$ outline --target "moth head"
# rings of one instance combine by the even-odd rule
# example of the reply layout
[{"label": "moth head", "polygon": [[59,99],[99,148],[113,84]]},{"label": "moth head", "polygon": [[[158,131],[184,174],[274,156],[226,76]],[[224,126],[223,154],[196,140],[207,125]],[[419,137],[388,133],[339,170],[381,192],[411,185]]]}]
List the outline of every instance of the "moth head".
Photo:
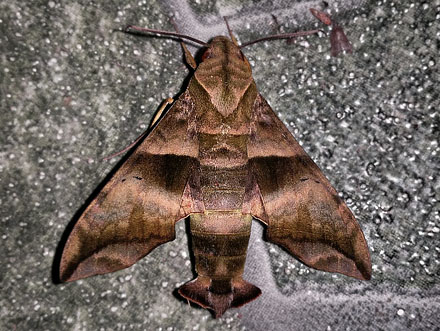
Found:
[{"label": "moth head", "polygon": [[194,77],[210,97],[210,101],[214,107],[222,116],[226,117],[233,113],[237,108],[244,94],[253,80],[251,67],[248,61],[239,48],[232,40],[224,36],[219,36],[212,39],[202,56],[201,61],[195,70]]},{"label": "moth head", "polygon": [[247,59],[242,52],[239,46],[232,40],[227,37],[223,36],[218,36],[213,38],[204,52],[201,59],[203,61],[201,62],[219,60],[224,59],[233,60],[237,60],[246,64],[246,65],[250,65]]}]

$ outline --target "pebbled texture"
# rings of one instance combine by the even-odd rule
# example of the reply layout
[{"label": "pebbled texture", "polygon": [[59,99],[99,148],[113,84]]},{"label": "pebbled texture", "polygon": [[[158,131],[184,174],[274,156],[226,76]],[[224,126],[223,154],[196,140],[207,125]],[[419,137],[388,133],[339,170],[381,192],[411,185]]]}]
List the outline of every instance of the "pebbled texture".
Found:
[{"label": "pebbled texture", "polygon": [[2,47],[0,83],[1,130],[0,195],[0,253],[4,257],[0,281],[0,329],[69,330],[123,329],[236,330],[283,330],[293,325],[305,330],[326,329],[364,329],[431,330],[439,324],[439,170],[437,66],[439,52],[435,37],[439,29],[437,14],[438,1],[418,2],[405,0],[398,3],[370,1],[326,1],[353,45],[353,56],[332,58],[328,39],[311,37],[292,45],[277,41],[251,46],[243,51],[252,64],[254,78],[261,93],[345,199],[362,226],[372,251],[373,279],[368,283],[314,271],[296,262],[284,251],[262,241],[258,222],[254,222],[255,236],[251,238],[245,278],[262,289],[264,296],[236,311],[227,312],[222,319],[213,320],[203,309],[195,309],[175,299],[170,291],[192,277],[184,223],[176,227],[176,240],[158,248],[132,269],[66,286],[53,285],[51,273],[55,250],[65,226],[113,166],[100,159],[125,147],[146,129],[154,111],[164,98],[177,94],[186,75],[179,44],[158,38],[147,39],[112,33],[112,29],[132,24],[171,29],[166,16],[170,12],[175,13],[179,30],[204,40],[227,31],[221,16],[226,14],[241,42],[274,32],[270,14],[274,13],[285,32],[313,25],[316,20],[308,13],[309,1],[245,1],[235,5],[220,1],[152,1],[136,3],[124,1],[102,2],[27,2],[13,0],[0,4],[0,40]]}]

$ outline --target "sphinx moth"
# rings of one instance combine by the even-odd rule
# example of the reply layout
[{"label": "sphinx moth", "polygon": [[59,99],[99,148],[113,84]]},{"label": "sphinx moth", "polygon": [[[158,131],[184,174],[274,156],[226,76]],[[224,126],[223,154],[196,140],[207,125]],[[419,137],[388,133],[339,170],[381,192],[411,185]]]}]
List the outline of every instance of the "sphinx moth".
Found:
[{"label": "sphinx moth", "polygon": [[[184,47],[187,62],[195,69],[187,88],[154,127],[137,145],[126,160],[103,187],[78,219],[65,244],[60,263],[60,281],[72,281],[129,267],[158,246],[175,239],[175,223],[189,216],[190,229],[197,278],[183,285],[178,291],[181,296],[203,307],[214,311],[215,317],[221,316],[228,308],[241,306],[261,295],[260,289],[242,278],[253,217],[266,224],[266,240],[281,246],[303,263],[315,269],[338,273],[364,280],[371,278],[371,263],[366,241],[359,225],[350,211],[318,167],[300,146],[258,91],[252,76],[251,67],[231,33],[231,39],[223,36],[215,37],[207,44],[199,64]],[[189,37],[169,32],[184,39]]]}]

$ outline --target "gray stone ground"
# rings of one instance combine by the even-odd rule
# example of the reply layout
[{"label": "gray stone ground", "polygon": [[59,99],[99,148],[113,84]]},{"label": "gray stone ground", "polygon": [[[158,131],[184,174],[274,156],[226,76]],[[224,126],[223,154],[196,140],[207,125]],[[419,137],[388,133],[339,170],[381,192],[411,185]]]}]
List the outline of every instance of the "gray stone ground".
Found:
[{"label": "gray stone ground", "polygon": [[9,1],[0,3],[1,49],[0,96],[1,108],[0,159],[1,267],[0,330],[411,330],[440,330],[439,268],[440,262],[440,165],[439,64],[439,33],[440,1],[328,1],[330,10],[344,27],[356,50],[351,56],[330,58],[327,38],[312,36],[294,44],[278,41],[257,44],[244,50],[252,64],[256,82],[262,94],[343,196],[361,224],[372,254],[373,278],[369,283],[312,270],[302,265],[279,248],[261,240],[263,228],[255,221],[246,270],[246,278],[262,288],[263,296],[243,308],[229,311],[217,321],[206,311],[188,305],[173,295],[173,290],[193,277],[184,223],[177,224],[177,240],[158,248],[134,266],[120,272],[63,285],[53,284],[54,256],[64,230],[85,201],[116,163],[102,161],[103,157],[121,149],[145,130],[162,100],[178,94],[188,73],[182,59],[180,46],[174,41],[158,38],[142,38],[111,32],[130,23],[161,29],[173,29],[167,18],[173,13],[180,30],[204,40],[226,31],[221,15],[229,15],[233,30],[243,42],[275,31],[270,14],[275,14],[284,32],[314,27],[316,22],[306,9],[321,6],[318,1],[197,1],[60,1]]}]

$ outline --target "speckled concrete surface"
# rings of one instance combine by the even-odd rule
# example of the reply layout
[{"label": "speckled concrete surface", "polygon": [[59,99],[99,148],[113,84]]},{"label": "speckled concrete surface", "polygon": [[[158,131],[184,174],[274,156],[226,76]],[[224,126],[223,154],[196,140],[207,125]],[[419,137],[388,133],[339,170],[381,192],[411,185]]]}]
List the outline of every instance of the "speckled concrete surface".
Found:
[{"label": "speckled concrete surface", "polygon": [[134,266],[120,272],[63,285],[53,284],[54,255],[66,226],[117,161],[105,162],[101,158],[121,149],[143,132],[163,99],[178,94],[187,75],[179,45],[171,40],[130,36],[112,31],[131,23],[156,28],[173,29],[166,15],[173,13],[180,30],[203,40],[226,32],[221,16],[228,15],[233,29],[243,42],[274,31],[270,14],[275,14],[285,32],[312,27],[316,23],[306,8],[321,6],[318,1],[120,1],[93,3],[86,1],[10,1],[0,3],[1,50],[0,93],[2,129],[0,135],[1,229],[0,330],[336,330],[435,330],[440,324],[440,201],[440,123],[438,89],[440,75],[438,66],[440,1],[328,1],[330,10],[345,28],[356,50],[350,57],[330,58],[327,38],[312,36],[295,44],[276,41],[251,46],[244,51],[252,64],[256,83],[263,95],[346,200],[361,224],[372,252],[373,278],[369,283],[308,269],[279,248],[261,240],[262,226],[254,224],[246,272],[247,278],[263,289],[263,296],[243,308],[228,311],[223,318],[216,320],[205,310],[190,306],[173,296],[173,290],[193,277],[184,222],[177,224],[177,240],[160,247]]}]

